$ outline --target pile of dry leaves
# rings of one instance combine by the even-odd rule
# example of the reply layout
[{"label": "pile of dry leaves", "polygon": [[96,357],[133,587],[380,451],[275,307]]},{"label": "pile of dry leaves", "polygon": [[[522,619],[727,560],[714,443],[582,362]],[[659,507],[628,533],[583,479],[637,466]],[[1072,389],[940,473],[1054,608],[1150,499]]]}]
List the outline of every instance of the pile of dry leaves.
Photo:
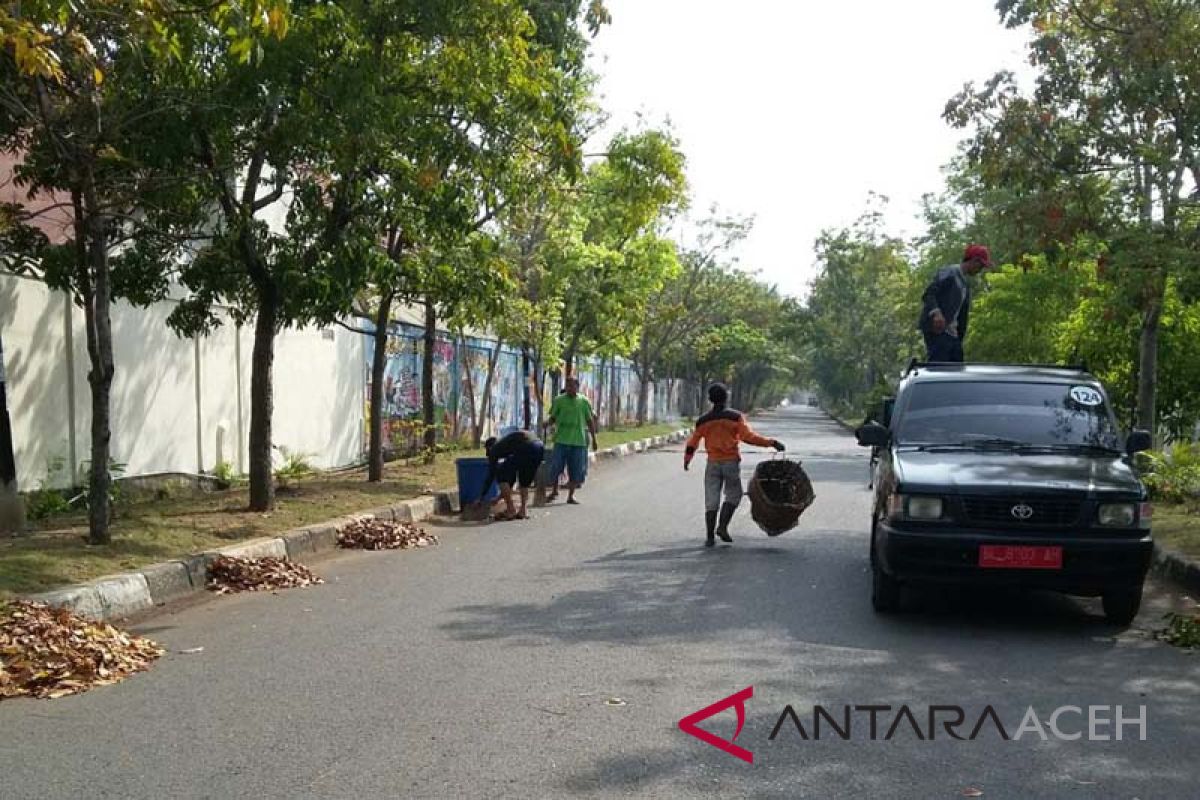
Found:
[{"label": "pile of dry leaves", "polygon": [[208,566],[208,589],[222,594],[246,591],[258,591],[297,587],[323,583],[322,579],[303,565],[286,559],[267,557],[248,559],[221,555]]},{"label": "pile of dry leaves", "polygon": [[417,525],[406,523],[394,523],[375,520],[354,522],[338,531],[338,544],[343,548],[373,550],[413,548],[434,545],[438,543],[437,537]]},{"label": "pile of dry leaves", "polygon": [[4,614],[0,614],[0,700],[21,696],[56,698],[85,691],[95,686],[114,684],[133,674],[146,669],[165,652],[153,642],[121,631],[108,624],[77,616],[66,610],[23,601],[13,603]]}]

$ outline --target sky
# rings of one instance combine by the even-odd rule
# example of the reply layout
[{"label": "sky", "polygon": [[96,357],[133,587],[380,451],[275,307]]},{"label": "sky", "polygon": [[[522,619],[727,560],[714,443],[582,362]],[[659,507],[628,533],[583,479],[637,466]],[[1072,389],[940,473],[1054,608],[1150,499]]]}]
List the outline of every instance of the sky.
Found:
[{"label": "sky", "polygon": [[823,229],[851,224],[863,213],[870,191],[888,196],[888,232],[909,237],[920,233],[919,199],[943,187],[942,170],[965,135],[940,119],[945,103],[969,81],[982,82],[1002,68],[1025,73],[1024,32],[1005,30],[990,0],[605,0],[614,20],[600,32],[593,45],[592,67],[600,76],[601,105],[612,117],[596,140],[604,140],[623,127],[636,127],[640,114],[650,125],[670,121],[687,157],[694,217],[716,204],[722,213],[754,217],[753,232],[734,254],[741,268],[754,271],[789,295],[803,296],[816,270],[812,244]]}]

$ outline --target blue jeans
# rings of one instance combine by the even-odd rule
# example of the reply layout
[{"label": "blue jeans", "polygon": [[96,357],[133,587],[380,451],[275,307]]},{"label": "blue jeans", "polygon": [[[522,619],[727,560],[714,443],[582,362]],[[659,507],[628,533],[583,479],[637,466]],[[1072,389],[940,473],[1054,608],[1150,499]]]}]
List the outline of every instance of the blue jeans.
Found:
[{"label": "blue jeans", "polygon": [[551,474],[555,483],[565,467],[567,471],[570,482],[577,486],[582,485],[586,477],[588,462],[588,448],[584,446],[567,445],[556,443],[553,450],[551,465]]}]

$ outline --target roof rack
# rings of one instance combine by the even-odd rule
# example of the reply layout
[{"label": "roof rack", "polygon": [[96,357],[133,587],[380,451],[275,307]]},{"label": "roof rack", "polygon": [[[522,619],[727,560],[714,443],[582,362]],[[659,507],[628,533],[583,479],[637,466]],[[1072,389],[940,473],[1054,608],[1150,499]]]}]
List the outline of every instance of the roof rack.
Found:
[{"label": "roof rack", "polygon": [[906,377],[919,368],[944,368],[959,369],[970,366],[988,366],[1017,367],[1047,369],[1053,369],[1082,372],[1089,372],[1086,364],[1082,363],[1070,365],[1060,364],[1016,363],[986,362],[948,362],[922,361],[916,358],[912,358],[904,372],[902,377]]}]

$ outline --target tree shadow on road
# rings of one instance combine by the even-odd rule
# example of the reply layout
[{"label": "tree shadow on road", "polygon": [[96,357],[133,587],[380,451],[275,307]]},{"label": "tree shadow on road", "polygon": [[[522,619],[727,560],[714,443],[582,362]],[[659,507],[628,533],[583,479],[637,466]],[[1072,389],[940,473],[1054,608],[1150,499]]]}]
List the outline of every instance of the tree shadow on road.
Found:
[{"label": "tree shadow on road", "polygon": [[[1067,780],[1095,781],[1105,796],[1150,787],[1163,796],[1190,796],[1193,779],[1172,748],[1200,737],[1200,670],[1194,661],[1135,630],[1123,633],[1104,622],[1095,603],[1048,593],[959,589],[928,589],[909,593],[904,614],[881,616],[871,612],[863,532],[824,530],[777,540],[739,542],[733,547],[707,550],[687,540],[668,541],[656,547],[615,549],[569,570],[548,570],[546,580],[569,580],[572,587],[546,601],[457,607],[440,627],[461,640],[508,640],[513,647],[590,645],[666,649],[687,661],[680,676],[639,675],[643,692],[683,684],[694,690],[696,709],[752,682],[764,703],[749,711],[745,745],[768,756],[768,768],[752,768],[678,733],[678,745],[596,757],[589,770],[564,777],[564,792],[653,790],[686,795],[777,797],[828,796],[829,771],[837,772],[848,794],[907,796],[925,784],[918,763],[923,753],[935,756],[962,785],[946,785],[949,795],[985,778],[1017,795],[1053,796],[1080,789]],[[952,704],[978,710],[992,703],[1015,726],[1030,704],[1047,714],[1061,704],[1153,705],[1150,742],[999,743],[1000,750],[955,742],[896,746],[883,742],[767,742],[784,703]],[[681,708],[664,726],[695,708]],[[887,777],[889,762],[898,772]]]}]

